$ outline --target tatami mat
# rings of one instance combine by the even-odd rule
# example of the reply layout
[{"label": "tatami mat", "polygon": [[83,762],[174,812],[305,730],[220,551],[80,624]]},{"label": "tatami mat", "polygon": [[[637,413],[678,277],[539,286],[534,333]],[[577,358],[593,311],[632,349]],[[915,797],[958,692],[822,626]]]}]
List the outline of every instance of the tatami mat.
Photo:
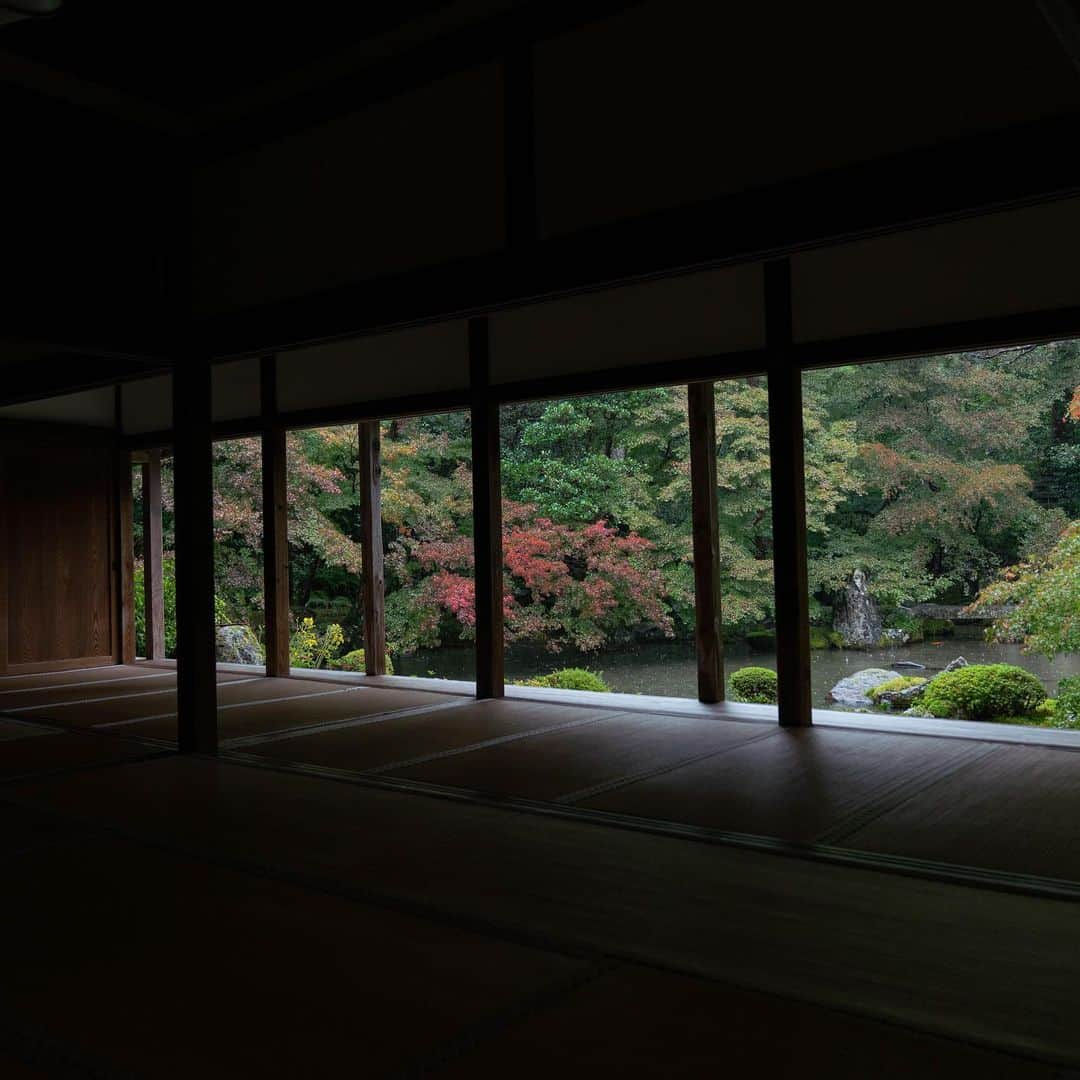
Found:
[{"label": "tatami mat", "polygon": [[0,690],[0,711],[45,715],[52,706],[65,706],[71,703],[100,700],[115,700],[127,695],[156,691],[167,692],[175,686],[175,676],[170,673],[157,673],[149,675],[137,676],[126,675],[113,680],[96,680],[85,683],[70,683],[57,686],[38,686],[19,689]]},{"label": "tatami mat", "polygon": [[775,731],[775,736],[581,802],[585,807],[802,842],[816,841],[873,799],[884,798],[901,790],[904,784],[924,782],[926,777],[966,761],[981,749],[976,742],[822,729],[789,729]]},{"label": "tatami mat", "polygon": [[489,794],[547,800],[565,798],[598,786],[626,780],[644,771],[663,769],[690,758],[718,753],[756,739],[773,737],[775,729],[726,721],[665,716],[619,714],[587,724],[477,750],[462,756],[444,758],[393,771],[395,775],[428,783],[461,787]]},{"label": "tatami mat", "polygon": [[[390,791],[381,791],[219,761],[172,757],[6,788],[9,799],[250,868],[266,867],[322,888],[390,901],[473,925],[716,979],[1014,1051],[1080,1063],[1080,1031],[1074,1023],[1074,990],[1080,971],[1080,924],[1073,904],[953,885]],[[139,908],[154,926],[171,925],[168,907],[145,903]],[[243,937],[261,942],[280,940],[272,933],[254,935],[246,924]],[[111,1016],[124,1014],[110,999]],[[215,961],[219,975],[232,967]]]},{"label": "tatami mat", "polygon": [[92,668],[80,668],[63,671],[0,676],[0,691],[37,686],[55,686],[73,683],[82,683],[100,680],[110,680],[123,677],[138,677],[157,670],[141,664],[133,665],[110,665]]},{"label": "tatami mat", "polygon": [[470,1049],[435,1076],[465,1080],[511,1073],[520,1080],[543,1080],[559,1076],[620,1077],[629,1080],[667,1080],[674,1075],[689,1077],[756,1077],[783,1080],[826,1078],[833,1080],[959,1080],[968,1076],[988,1080],[1055,1080],[1059,1073],[1051,1067],[908,1031],[829,1010],[665,972],[629,966],[589,982]]},{"label": "tatami mat", "polygon": [[[305,763],[347,770],[380,769],[432,755],[450,753],[492,739],[520,735],[551,727],[595,722],[613,714],[609,711],[503,700],[466,702],[452,708],[441,708],[428,713],[388,719],[377,724],[326,732],[249,747],[245,751],[276,760]],[[451,699],[448,695],[434,695],[444,704]],[[389,690],[383,693],[396,696],[403,691]]]},{"label": "tatami mat", "polygon": [[[176,1077],[306,1077],[402,1075],[415,1061],[428,1059],[462,1030],[492,1030],[503,1015],[588,974],[588,963],[464,930],[243,874],[122,841],[101,839],[68,848],[33,850],[6,866],[0,908],[5,926],[21,930],[5,937],[4,978],[0,982],[0,1034],[33,1032],[45,1060],[64,1049],[73,1068],[62,1075]],[[87,888],[89,882],[123,882],[123,888]]]},{"label": "tatami mat", "polygon": [[51,734],[38,738],[28,738],[15,741],[4,741],[0,746],[0,782],[23,776],[89,766],[109,764],[144,757],[154,749],[131,741],[64,732]]},{"label": "tatami mat", "polygon": [[53,729],[45,726],[0,717],[0,742],[23,739],[52,733]]},{"label": "tatami mat", "polygon": [[1080,753],[1052,749],[1010,746],[997,748],[994,752],[926,789],[841,840],[845,846],[1036,875],[1080,881]]}]

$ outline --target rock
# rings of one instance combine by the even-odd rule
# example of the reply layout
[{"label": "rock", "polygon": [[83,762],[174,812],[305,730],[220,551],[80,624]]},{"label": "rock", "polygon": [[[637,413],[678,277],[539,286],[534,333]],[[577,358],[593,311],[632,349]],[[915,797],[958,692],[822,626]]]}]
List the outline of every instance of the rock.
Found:
[{"label": "rock", "polygon": [[940,672],[938,674],[944,674],[956,670],[956,669],[968,666],[968,663],[964,657],[960,656],[952,661]]},{"label": "rock", "polygon": [[840,704],[851,706],[866,706],[874,704],[869,696],[869,691],[886,682],[901,677],[897,671],[878,668],[866,668],[842,679],[833,686],[829,695],[832,700]]},{"label": "rock", "polygon": [[228,625],[218,627],[216,631],[216,658],[218,662],[254,665],[260,665],[265,662],[263,650],[250,627],[242,625]]},{"label": "rock", "polygon": [[900,690],[888,691],[879,695],[876,703],[880,706],[886,706],[893,709],[912,704],[923,693],[929,681],[906,687]]},{"label": "rock", "polygon": [[841,635],[844,647],[867,649],[875,648],[882,638],[882,622],[877,603],[869,593],[865,573],[856,569],[842,599],[837,606],[834,617],[834,629]]},{"label": "rock", "polygon": [[887,628],[882,631],[882,635],[880,641],[882,647],[889,647],[909,644],[911,639],[910,635],[907,631],[897,628]]},{"label": "rock", "polygon": [[894,661],[893,667],[900,667],[911,668],[925,671],[926,665],[913,661],[906,661],[902,660],[900,661]]}]

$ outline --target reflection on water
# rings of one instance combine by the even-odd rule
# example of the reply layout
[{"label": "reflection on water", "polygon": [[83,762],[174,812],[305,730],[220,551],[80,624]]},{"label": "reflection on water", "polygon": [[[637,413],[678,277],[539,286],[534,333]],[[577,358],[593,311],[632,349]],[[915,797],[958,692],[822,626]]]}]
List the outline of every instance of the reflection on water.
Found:
[{"label": "reflection on water", "polygon": [[[934,673],[960,655],[972,663],[1008,663],[1023,667],[1041,679],[1049,694],[1055,694],[1059,678],[1080,674],[1080,654],[1063,654],[1051,661],[1042,656],[1023,653],[1018,645],[989,644],[979,636],[949,638],[885,650],[862,651],[827,649],[812,652],[812,689],[816,707],[833,707],[826,695],[838,680],[863,668],[923,664],[926,676]],[[516,646],[507,650],[506,675],[509,681],[531,678],[564,667],[585,667],[600,673],[611,688],[617,692],[691,698],[696,698],[696,669],[692,641],[641,644],[588,655],[565,652],[557,655]],[[472,650],[459,647],[420,651],[412,657],[394,658],[398,674],[472,680],[475,669]],[[776,669],[776,654],[751,652],[743,644],[730,644],[726,650],[725,665],[727,673],[752,664]],[[897,666],[899,673],[922,674],[916,668]]]}]

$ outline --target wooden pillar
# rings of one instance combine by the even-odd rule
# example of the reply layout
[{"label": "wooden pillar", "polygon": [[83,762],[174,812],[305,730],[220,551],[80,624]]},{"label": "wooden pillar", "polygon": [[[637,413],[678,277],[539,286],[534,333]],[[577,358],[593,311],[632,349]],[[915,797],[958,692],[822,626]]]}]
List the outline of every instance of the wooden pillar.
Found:
[{"label": "wooden pillar", "polygon": [[117,601],[118,620],[117,663],[132,664],[136,658],[136,638],[134,584],[134,517],[131,452],[119,448],[116,453],[115,465]]},{"label": "wooden pillar", "polygon": [[381,495],[381,450],[380,423],[376,420],[358,424],[359,456],[359,487],[361,503],[362,595],[363,608],[366,674],[371,676],[384,675],[386,670],[384,554],[382,536]]},{"label": "wooden pillar", "polygon": [[719,541],[714,382],[691,384],[688,388],[688,409],[690,448],[696,637],[699,700],[705,703],[715,703],[724,700],[724,672],[719,559]]},{"label": "wooden pillar", "polygon": [[504,695],[503,576],[501,474],[500,459],[499,408],[489,395],[490,361],[488,319],[480,317],[469,320],[473,500],[476,630],[476,685],[478,698],[498,698]]},{"label": "wooden pillar", "polygon": [[779,720],[783,726],[809,726],[812,721],[811,677],[809,637],[809,602],[807,569],[803,418],[801,371],[792,357],[791,290],[790,262],[785,259],[765,264],[767,347],[769,352],[768,393],[770,445]]},{"label": "wooden pillar", "polygon": [[173,373],[175,496],[175,519],[178,741],[181,752],[215,753],[217,748],[216,676],[214,601],[213,485],[211,411],[211,369],[208,357],[183,355],[174,362]]},{"label": "wooden pillar", "polygon": [[145,655],[148,660],[161,660],[165,658],[165,625],[164,612],[161,454],[160,450],[150,450],[142,467],[143,544],[144,556],[144,597]]},{"label": "wooden pillar", "polygon": [[267,676],[286,677],[290,674],[290,606],[287,477],[287,434],[277,421],[276,357],[264,357],[261,366],[261,389],[264,426],[261,438],[263,529],[264,609],[264,646]]}]

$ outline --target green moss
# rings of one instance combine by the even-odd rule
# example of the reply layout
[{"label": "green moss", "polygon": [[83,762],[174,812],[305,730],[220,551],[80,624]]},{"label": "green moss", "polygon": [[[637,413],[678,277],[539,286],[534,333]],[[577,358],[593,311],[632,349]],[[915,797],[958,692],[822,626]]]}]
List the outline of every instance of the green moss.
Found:
[{"label": "green moss", "polygon": [[611,689],[598,674],[582,668],[567,668],[555,671],[543,676],[521,681],[514,685],[534,687],[543,687],[593,692],[607,692]]},{"label": "green moss", "polygon": [[919,704],[934,717],[979,720],[998,720],[1002,718],[1031,715],[1047,697],[1042,685],[1034,675],[1014,665],[993,664],[989,665],[970,665],[938,676],[929,683]]},{"label": "green moss", "polygon": [[810,645],[811,649],[843,648],[843,639],[839,632],[820,627],[810,626]]},{"label": "green moss", "polygon": [[[881,694],[888,692],[894,692],[907,689],[911,687],[927,684],[927,679],[919,676],[901,676],[878,685],[870,690],[868,696],[877,704]],[[904,707],[911,702],[906,702]]]},{"label": "green moss", "polygon": [[910,642],[919,642],[923,640],[923,620],[901,611],[895,611],[885,619],[885,630],[900,630],[907,634]]},{"label": "green moss", "polygon": [[728,695],[731,701],[744,703],[777,704],[777,673],[767,668],[751,666],[737,670],[731,675],[728,685]]}]

